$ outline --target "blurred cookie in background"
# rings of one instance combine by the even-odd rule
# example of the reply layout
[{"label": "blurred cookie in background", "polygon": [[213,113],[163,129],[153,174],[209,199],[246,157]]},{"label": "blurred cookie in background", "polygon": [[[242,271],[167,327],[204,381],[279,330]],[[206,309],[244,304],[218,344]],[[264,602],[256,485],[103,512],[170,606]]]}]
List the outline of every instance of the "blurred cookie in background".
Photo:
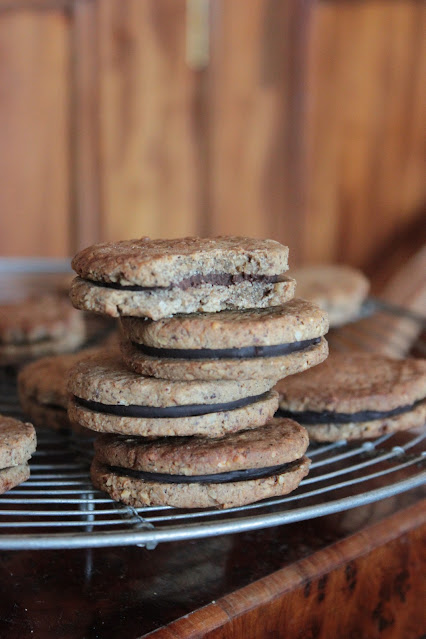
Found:
[{"label": "blurred cookie in background", "polygon": [[44,294],[17,301],[0,304],[0,365],[15,365],[30,360],[48,355],[72,351],[78,348],[84,342],[86,335],[85,323],[79,312],[75,311],[67,299],[57,295]]},{"label": "blurred cookie in background", "polygon": [[368,280],[361,271],[349,266],[337,265],[311,265],[291,270],[291,276],[296,279],[296,289],[297,297],[311,301],[328,313],[330,327],[338,327],[356,319],[359,315],[361,306],[368,293],[370,284]]}]

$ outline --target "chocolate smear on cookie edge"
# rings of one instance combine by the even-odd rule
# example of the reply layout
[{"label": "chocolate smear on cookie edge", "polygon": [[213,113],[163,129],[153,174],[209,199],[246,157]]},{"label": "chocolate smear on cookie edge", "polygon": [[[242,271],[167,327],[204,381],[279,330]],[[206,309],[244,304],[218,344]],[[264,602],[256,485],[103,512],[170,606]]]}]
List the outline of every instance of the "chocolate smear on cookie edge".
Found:
[{"label": "chocolate smear on cookie edge", "polygon": [[368,410],[351,413],[343,413],[328,411],[300,411],[300,412],[280,409],[274,414],[278,417],[291,418],[303,425],[330,424],[338,424],[357,423],[371,421],[393,417],[413,410],[423,402],[425,401],[423,398],[412,404],[398,407],[389,411],[380,411]]},{"label": "chocolate smear on cookie edge", "polygon": [[270,276],[264,275],[257,275],[242,273],[237,274],[217,273],[212,273],[204,275],[200,274],[189,277],[173,283],[166,287],[156,286],[147,287],[140,285],[124,285],[114,282],[96,281],[89,278],[82,278],[86,281],[97,286],[119,290],[139,292],[145,291],[149,292],[170,290],[174,288],[178,288],[184,290],[204,284],[210,284],[216,286],[230,286],[244,282],[271,284],[279,282],[289,281],[289,278],[284,275],[274,275]]},{"label": "chocolate smear on cookie edge", "polygon": [[183,483],[187,484],[194,483],[219,483],[238,482],[269,477],[293,470],[299,465],[304,458],[269,467],[239,470],[224,472],[215,474],[199,475],[177,475],[162,473],[156,473],[141,471],[114,466],[107,466],[110,472],[119,475],[151,482],[176,484],[177,483]]},{"label": "chocolate smear on cookie edge", "polygon": [[158,348],[132,342],[133,345],[144,354],[152,357],[163,358],[192,360],[207,359],[248,359],[262,357],[273,357],[286,355],[303,350],[320,343],[321,337],[289,343],[274,345],[259,345],[236,348],[216,349],[178,349]]},{"label": "chocolate smear on cookie edge", "polygon": [[159,418],[188,417],[233,410],[250,405],[267,398],[269,391],[256,396],[242,398],[231,402],[211,404],[199,404],[183,405],[162,407],[135,405],[113,405],[105,404],[91,400],[87,400],[74,396],[74,400],[78,405],[96,412],[115,415],[123,417],[146,418]]}]

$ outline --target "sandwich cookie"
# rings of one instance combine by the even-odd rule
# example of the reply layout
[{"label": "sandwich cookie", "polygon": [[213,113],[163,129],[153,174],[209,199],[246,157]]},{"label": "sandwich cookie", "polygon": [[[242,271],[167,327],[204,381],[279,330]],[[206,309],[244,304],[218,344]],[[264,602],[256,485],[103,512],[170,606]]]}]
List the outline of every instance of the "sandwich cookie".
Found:
[{"label": "sandwich cookie", "polygon": [[288,266],[288,248],[272,240],[263,240],[235,237],[220,237],[215,239],[189,238],[174,240],[151,240],[147,238],[94,245],[83,250],[74,257],[72,265],[78,276],[72,284],[70,295],[73,304],[78,308],[112,316],[145,316],[155,320],[178,313],[192,313],[200,311],[216,312],[221,310],[272,306],[281,304],[294,296],[295,281],[285,276]]},{"label": "sandwich cookie", "polygon": [[12,364],[47,355],[70,351],[76,349],[83,341],[85,337],[85,326],[83,318],[69,303],[69,301],[58,296],[46,295],[37,298],[32,298],[17,302],[0,305],[0,365]]},{"label": "sandwich cookie", "polygon": [[122,354],[127,365],[137,373],[166,379],[203,380],[238,379],[277,379],[302,371],[323,361],[328,355],[328,345],[323,337],[329,328],[326,314],[314,305],[304,300],[294,299],[281,306],[265,309],[256,309],[174,316],[154,322],[132,318],[122,318],[123,333],[128,337],[122,344]]},{"label": "sandwich cookie", "polygon": [[68,407],[69,417],[72,422],[95,431],[157,438],[166,436],[197,435],[204,437],[220,437],[230,432],[263,426],[274,414],[278,406],[278,394],[270,389],[274,382],[270,380],[204,382],[196,381],[190,382],[172,381],[140,376],[128,370],[117,356],[103,353],[80,361],[69,373],[68,390],[72,396]]},{"label": "sandwich cookie", "polygon": [[36,449],[36,434],[34,428],[31,424],[22,422],[13,418],[0,415],[0,494],[5,492],[28,479],[30,475],[30,471],[28,461]]},{"label": "sandwich cookie", "polygon": [[316,304],[328,313],[330,327],[340,326],[355,319],[359,316],[361,306],[367,295],[369,288],[369,281],[359,270],[345,265],[316,265],[294,269],[291,274],[297,281],[297,295]]},{"label": "sandwich cookie", "polygon": [[412,359],[392,359],[378,354],[360,353],[332,353],[326,362],[316,368],[280,381],[276,387],[280,395],[280,408],[277,415],[293,418],[307,428],[311,441],[332,441],[371,438],[387,433],[422,426],[426,420],[426,360]]},{"label": "sandwich cookie", "polygon": [[148,440],[105,435],[95,441],[95,456],[91,470],[92,481],[96,487],[106,492],[114,499],[135,507],[149,505],[154,506],[165,505],[184,508],[203,508],[207,507],[230,508],[285,494],[295,489],[309,470],[309,460],[304,455],[308,445],[308,435],[303,427],[289,419],[274,419],[261,428],[233,433],[219,439],[206,439],[200,437]]},{"label": "sandwich cookie", "polygon": [[18,389],[21,405],[25,413],[36,427],[45,427],[57,430],[72,430],[67,411],[69,396],[67,389],[68,374],[71,368],[80,360],[87,357],[92,353],[97,352],[97,348],[72,354],[64,354],[42,358],[23,367],[18,376]]}]

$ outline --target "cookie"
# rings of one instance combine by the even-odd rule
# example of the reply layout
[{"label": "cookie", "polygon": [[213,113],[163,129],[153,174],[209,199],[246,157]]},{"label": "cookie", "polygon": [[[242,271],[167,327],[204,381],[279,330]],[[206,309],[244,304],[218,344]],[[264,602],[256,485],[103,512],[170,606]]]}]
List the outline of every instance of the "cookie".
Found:
[{"label": "cookie", "polygon": [[0,365],[13,364],[42,356],[74,350],[81,344],[85,337],[85,325],[81,315],[72,308],[68,301],[58,296],[50,295],[45,295],[38,298],[32,298],[17,302],[0,305]]},{"label": "cookie", "polygon": [[340,326],[359,317],[360,308],[367,295],[369,288],[369,281],[359,270],[345,265],[314,265],[291,270],[291,274],[297,281],[297,296],[315,303],[327,313],[329,317],[330,327]]},{"label": "cookie", "polygon": [[252,309],[238,312],[226,311],[214,314],[197,314],[167,318],[154,322],[132,318],[122,318],[123,331],[129,338],[122,343],[122,354],[127,365],[137,373],[168,379],[183,379],[187,380],[202,379],[278,379],[304,370],[321,362],[327,357],[328,347],[323,335],[328,331],[328,322],[326,314],[314,305],[304,300],[294,299],[281,306],[268,309]]},{"label": "cookie", "polygon": [[280,408],[277,415],[293,418],[306,427],[312,440],[317,441],[336,441],[342,439],[359,439],[375,437],[387,433],[424,425],[426,418],[426,360],[414,359],[392,359],[378,354],[362,353],[332,353],[326,361],[316,368],[280,381],[276,387],[280,395]]},{"label": "cookie", "polygon": [[65,354],[42,358],[23,367],[18,376],[18,391],[21,404],[24,412],[37,427],[45,427],[57,430],[70,430],[71,426],[68,418],[67,411],[68,400],[67,381],[69,370],[83,357],[87,356],[84,351],[79,353]]},{"label": "cookie", "polygon": [[157,506],[164,505],[186,508],[203,508],[208,507],[229,508],[288,493],[296,488],[309,469],[309,461],[304,455],[309,441],[305,429],[290,419],[274,419],[262,428],[230,434],[220,439],[206,440],[200,437],[165,439],[151,441],[113,436],[103,436],[95,442],[95,457],[91,471],[92,481],[96,487],[109,493],[112,498],[136,507],[147,505]]},{"label": "cookie", "polygon": [[34,428],[31,424],[22,422],[13,418],[0,415],[0,494],[24,481],[29,478],[29,467],[27,462],[36,449],[36,436]]},{"label": "cookie", "polygon": [[101,353],[82,360],[69,373],[68,390],[72,396],[68,408],[70,420],[95,431],[155,437],[187,435],[200,435],[206,437],[220,436],[228,432],[261,426],[272,417],[278,406],[277,394],[270,390],[274,383],[269,380],[203,382],[170,381],[137,375],[126,368],[117,355]]},{"label": "cookie", "polygon": [[288,268],[288,248],[272,240],[263,240],[235,237],[220,237],[215,239],[187,238],[175,240],[151,240],[147,238],[110,243],[103,243],[86,248],[74,257],[72,264],[78,275],[72,285],[70,295],[73,304],[78,308],[112,316],[129,316],[148,317],[155,320],[178,313],[215,312],[222,310],[272,306],[281,304],[294,296],[295,282],[284,275]]}]

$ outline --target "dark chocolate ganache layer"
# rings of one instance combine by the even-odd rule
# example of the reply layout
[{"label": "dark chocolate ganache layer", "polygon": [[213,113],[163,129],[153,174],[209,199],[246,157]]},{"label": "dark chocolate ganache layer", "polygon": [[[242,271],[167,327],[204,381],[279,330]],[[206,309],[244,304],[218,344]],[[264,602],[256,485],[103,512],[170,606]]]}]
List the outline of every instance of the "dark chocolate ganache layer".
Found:
[{"label": "dark chocolate ganache layer", "polygon": [[146,481],[162,483],[183,483],[187,484],[192,483],[216,483],[239,482],[254,479],[264,478],[280,474],[291,470],[299,464],[301,460],[297,460],[292,462],[265,468],[246,469],[206,475],[174,475],[162,473],[154,473],[123,468],[123,467],[110,466],[109,469],[114,474],[142,480]]},{"label": "dark chocolate ganache layer", "polygon": [[422,399],[410,405],[398,407],[389,411],[378,411],[368,410],[351,413],[342,413],[327,411],[315,412],[317,411],[291,411],[278,409],[276,416],[289,418],[293,419],[299,423],[309,425],[334,423],[337,424],[344,424],[354,422],[364,422],[387,418],[399,415],[414,409],[425,400]]},{"label": "dark chocolate ganache layer", "polygon": [[120,290],[135,291],[154,291],[169,290],[173,288],[177,288],[184,290],[204,284],[208,284],[226,286],[230,286],[244,282],[256,282],[268,284],[285,281],[289,278],[283,275],[275,275],[271,276],[247,274],[243,273],[236,274],[216,273],[211,273],[204,275],[200,274],[185,278],[166,287],[161,287],[157,286],[151,287],[146,287],[138,285],[122,285],[118,283],[98,281],[91,280],[86,278],[90,283],[99,286]]},{"label": "dark chocolate ganache layer", "polygon": [[243,398],[226,403],[182,405],[163,407],[159,407],[132,405],[109,405],[89,400],[87,400],[74,396],[76,403],[82,407],[87,408],[96,412],[110,414],[124,417],[147,418],[162,418],[187,417],[219,412],[229,411],[249,405],[261,400],[267,397],[268,392],[255,396]]},{"label": "dark chocolate ganache layer", "polygon": [[192,359],[196,360],[201,359],[245,359],[263,357],[271,357],[280,356],[303,350],[309,347],[320,343],[322,337],[318,337],[313,339],[283,344],[267,346],[250,346],[238,348],[214,349],[175,349],[159,348],[133,343],[134,346],[144,354],[152,357],[178,359]]}]

